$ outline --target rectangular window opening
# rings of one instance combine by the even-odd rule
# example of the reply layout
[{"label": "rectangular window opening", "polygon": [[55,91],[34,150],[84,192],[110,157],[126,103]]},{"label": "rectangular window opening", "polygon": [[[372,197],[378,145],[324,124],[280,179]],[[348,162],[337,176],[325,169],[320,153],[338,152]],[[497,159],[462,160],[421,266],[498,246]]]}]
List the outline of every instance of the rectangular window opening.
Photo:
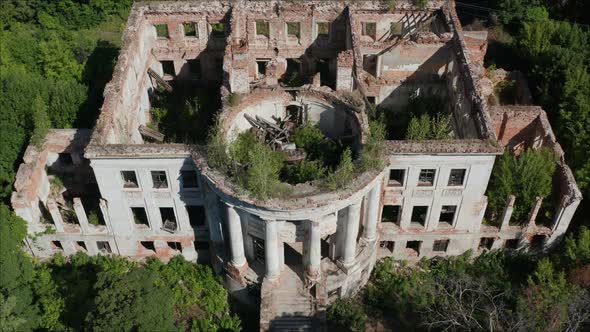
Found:
[{"label": "rectangular window opening", "polygon": [[224,38],[225,36],[225,24],[220,22],[216,22],[218,23],[210,23],[211,33],[212,37],[217,38]]},{"label": "rectangular window opening", "polygon": [[184,36],[187,37],[198,37],[198,33],[197,24],[195,23],[190,22],[186,22],[184,23],[183,24]]},{"label": "rectangular window opening", "polygon": [[484,237],[480,239],[480,243],[479,244],[478,249],[483,250],[491,250],[495,239],[491,237]]},{"label": "rectangular window opening", "polygon": [[268,38],[270,36],[269,23],[268,21],[256,21],[255,25],[256,29],[256,35],[259,36],[264,36]]},{"label": "rectangular window opening", "polygon": [[148,251],[152,251],[154,253],[156,252],[155,245],[153,241],[140,241],[140,244],[143,249]]},{"label": "rectangular window opening", "polygon": [[402,23],[400,22],[391,22],[390,27],[390,34],[392,37],[396,37],[401,35],[402,33]]},{"label": "rectangular window opening", "polygon": [[446,205],[442,205],[441,212],[439,218],[439,227],[447,227],[452,226],[454,219],[456,211],[457,206]]},{"label": "rectangular window opening", "polygon": [[107,254],[112,253],[111,247],[109,242],[107,241],[97,241],[97,247],[100,253]]},{"label": "rectangular window opening", "polygon": [[204,206],[186,206],[187,213],[189,217],[189,220],[190,224],[193,228],[197,228],[204,227],[206,224],[206,216]]},{"label": "rectangular window opening", "polygon": [[401,214],[401,206],[399,205],[385,205],[383,206],[382,217],[382,222],[388,222],[392,223],[399,224],[399,222]]},{"label": "rectangular window opening", "polygon": [[166,75],[175,76],[176,74],[174,64],[174,62],[170,60],[163,60],[161,61],[163,72]]},{"label": "rectangular window opening", "polygon": [[327,22],[319,22],[316,24],[317,30],[317,37],[320,38],[328,38],[329,34],[330,24]]},{"label": "rectangular window opening", "polygon": [[420,172],[418,182],[418,186],[433,186],[435,177],[436,171],[435,169],[422,169]]},{"label": "rectangular window opening", "polygon": [[466,171],[466,169],[451,169],[450,175],[449,178],[448,186],[461,186],[465,183],[464,182]]},{"label": "rectangular window opening", "polygon": [[395,242],[393,241],[381,241],[380,243],[380,247],[384,249],[386,249],[391,253],[395,252],[394,251],[395,246]]},{"label": "rectangular window opening", "polygon": [[405,173],[405,169],[391,169],[389,173],[389,177],[388,186],[403,186],[404,184]]},{"label": "rectangular window opening", "polygon": [[413,256],[418,257],[420,254],[420,252],[422,241],[408,241],[406,244],[407,253],[409,256]]},{"label": "rectangular window opening", "polygon": [[153,184],[153,188],[158,189],[168,188],[168,184],[167,180],[166,173],[165,171],[151,171],[151,175]]},{"label": "rectangular window opening", "polygon": [[371,37],[372,39],[376,39],[376,23],[374,22],[362,22],[362,35]]},{"label": "rectangular window opening", "polygon": [[427,214],[428,212],[428,206],[414,206],[413,209],[411,218],[411,222],[414,226],[418,226],[425,227]]},{"label": "rectangular window opening", "polygon": [[178,252],[182,252],[182,246],[180,242],[167,242],[167,246],[171,249]]},{"label": "rectangular window opening", "polygon": [[198,188],[198,182],[197,173],[198,172],[190,170],[192,171],[181,171],[181,175],[182,187],[185,188]]},{"label": "rectangular window opening", "polygon": [[162,207],[160,208],[159,209],[160,213],[162,222],[162,229],[171,232],[175,232],[178,228],[178,226],[173,207]]},{"label": "rectangular window opening", "polygon": [[147,215],[145,208],[141,207],[132,207],[131,209],[134,222],[135,226],[142,226],[149,227],[149,223]]},{"label": "rectangular window opening", "polygon": [[287,31],[287,35],[290,36],[294,36],[298,38],[300,37],[300,23],[298,22],[288,22],[286,23]]},{"label": "rectangular window opening", "polygon": [[54,250],[63,251],[63,246],[61,242],[62,241],[51,241],[51,245]]},{"label": "rectangular window opening", "polygon": [[435,240],[433,244],[433,251],[436,252],[446,252],[448,247],[449,241],[449,239],[444,239],[442,240]]},{"label": "rectangular window opening", "polygon": [[121,171],[121,175],[124,183],[124,188],[139,188],[138,183],[135,171]]},{"label": "rectangular window opening", "polygon": [[168,25],[166,24],[156,24],[154,25],[156,32],[156,34],[158,38],[169,38],[169,34]]},{"label": "rectangular window opening", "polygon": [[76,241],[76,246],[79,251],[83,251],[86,252],[87,250],[87,249],[86,245],[84,241]]}]

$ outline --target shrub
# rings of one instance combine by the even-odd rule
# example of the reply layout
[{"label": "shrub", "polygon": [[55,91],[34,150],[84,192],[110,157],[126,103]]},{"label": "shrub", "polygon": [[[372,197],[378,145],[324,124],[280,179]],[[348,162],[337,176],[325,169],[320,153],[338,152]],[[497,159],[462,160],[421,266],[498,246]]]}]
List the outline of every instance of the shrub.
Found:
[{"label": "shrub", "polygon": [[283,172],[287,174],[283,175],[287,182],[294,184],[306,182],[320,179],[324,177],[327,173],[327,169],[320,160],[310,160],[304,159],[295,165],[286,167]]},{"label": "shrub", "polygon": [[367,320],[367,316],[359,306],[353,300],[337,299],[327,310],[327,317],[329,329],[336,331],[348,331],[352,332],[361,331],[365,331],[365,327]]},{"label": "shrub", "polygon": [[310,150],[314,147],[320,144],[323,139],[324,139],[324,135],[318,127],[309,122],[296,129],[293,135],[292,139],[296,146],[302,148],[306,150]]},{"label": "shrub", "polygon": [[369,125],[370,127],[369,134],[360,154],[360,159],[361,169],[364,171],[382,169],[384,164],[382,157],[385,137],[385,125],[380,121],[372,121]]},{"label": "shrub", "polygon": [[248,154],[248,160],[249,164],[246,171],[245,177],[242,182],[245,188],[251,192],[257,197],[264,200],[270,197],[279,185],[279,177],[280,171],[283,165],[283,155],[273,151],[263,143],[259,142],[250,147]]},{"label": "shrub", "polygon": [[225,137],[225,132],[219,122],[211,128],[207,142],[206,150],[207,160],[210,166],[216,168],[222,172],[226,172],[230,170],[230,159],[226,151],[227,149],[227,145]]},{"label": "shrub", "polygon": [[88,220],[89,224],[97,226],[101,224],[100,219],[97,212],[95,211],[91,211],[88,215]]},{"label": "shrub", "polygon": [[439,113],[432,117],[427,114],[423,114],[419,117],[415,117],[411,118],[406,135],[406,139],[411,140],[433,140],[449,138],[452,130],[451,127],[451,116],[446,114],[441,114]]},{"label": "shrub", "polygon": [[347,148],[342,154],[341,157],[340,162],[334,172],[329,174],[326,180],[326,185],[328,189],[333,190],[339,189],[344,187],[352,181],[354,173],[354,168],[352,160],[352,154],[351,150]]},{"label": "shrub", "polygon": [[518,157],[509,151],[506,151],[498,160],[493,170],[490,181],[487,193],[490,208],[497,214],[501,212],[504,208],[509,195],[515,195],[516,199],[512,216],[513,220],[517,222],[523,223],[526,216],[532,207],[537,196],[542,197],[548,197],[552,190],[552,185],[553,177],[556,167],[556,157],[553,152],[548,148],[542,148],[538,150],[526,149]]},{"label": "shrub", "polygon": [[37,96],[33,101],[31,108],[32,109],[33,117],[34,130],[31,139],[31,143],[40,148],[42,144],[44,139],[48,132],[51,126],[50,120],[47,111],[47,106],[41,96]]}]

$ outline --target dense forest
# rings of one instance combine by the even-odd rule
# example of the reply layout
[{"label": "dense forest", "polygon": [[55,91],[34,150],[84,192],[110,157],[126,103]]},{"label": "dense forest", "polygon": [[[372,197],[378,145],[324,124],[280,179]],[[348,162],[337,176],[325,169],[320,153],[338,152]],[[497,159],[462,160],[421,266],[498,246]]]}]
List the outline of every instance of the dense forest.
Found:
[{"label": "dense forest", "polygon": [[[39,128],[91,128],[102,102],[102,92],[112,73],[120,45],[120,37],[133,0],[5,0],[0,3],[0,140],[4,143],[0,153],[0,331],[60,330],[148,330],[239,331],[241,324],[239,318],[230,312],[227,293],[209,267],[191,264],[178,257],[167,264],[152,260],[140,265],[120,258],[90,257],[79,254],[69,259],[58,256],[48,262],[40,263],[26,255],[21,248],[27,225],[10,211],[8,204],[17,167],[27,144]],[[368,325],[405,330],[473,330],[572,331],[587,328],[590,315],[590,231],[580,227],[555,254],[545,259],[497,252],[474,259],[467,255],[452,259],[431,259],[412,267],[386,259],[378,264],[367,287],[356,299],[339,301],[327,311],[330,324],[336,330],[364,330]],[[475,0],[455,3],[466,29],[488,29],[490,37],[486,66],[522,71],[528,78],[535,102],[546,110],[585,198],[590,195],[590,2],[581,0]],[[589,225],[590,200],[585,199],[576,214],[574,226]]]}]

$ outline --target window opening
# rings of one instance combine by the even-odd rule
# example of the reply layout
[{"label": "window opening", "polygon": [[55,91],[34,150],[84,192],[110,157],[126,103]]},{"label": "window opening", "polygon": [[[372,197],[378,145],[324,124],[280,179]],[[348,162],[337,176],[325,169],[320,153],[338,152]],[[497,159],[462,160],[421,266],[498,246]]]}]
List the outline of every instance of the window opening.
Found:
[{"label": "window opening", "polygon": [[159,207],[162,223],[162,229],[169,232],[175,232],[178,228],[176,218],[174,213],[174,209],[170,207],[161,207],[160,209]]},{"label": "window opening", "polygon": [[290,36],[295,36],[299,38],[300,36],[300,23],[298,22],[288,22],[286,23],[287,29],[287,35]]},{"label": "window opening", "polygon": [[158,38],[169,38],[169,34],[168,25],[166,24],[156,24],[154,25],[156,32],[156,34]]},{"label": "window opening", "polygon": [[327,22],[319,22],[316,24],[317,28],[317,37],[320,38],[328,38],[329,34],[329,23]]},{"label": "window opening", "polygon": [[216,38],[224,38],[225,36],[225,27],[224,23],[218,22],[216,23],[210,23],[211,31],[212,36]]},{"label": "window opening", "polygon": [[163,72],[166,75],[175,76],[175,71],[174,62],[170,60],[163,60],[161,61]]},{"label": "window opening", "polygon": [[362,22],[362,35],[371,37],[372,39],[376,39],[376,23],[374,22]]},{"label": "window opening", "polygon": [[145,226],[149,227],[149,223],[146,211],[143,207],[132,207],[131,210],[135,225],[141,226]]},{"label": "window opening", "polygon": [[445,240],[435,240],[433,244],[433,251],[436,252],[446,252],[448,247],[449,241],[448,239],[443,239]]},{"label": "window opening", "polygon": [[388,186],[403,186],[404,184],[405,170],[403,169],[391,169],[389,173],[389,177]]},{"label": "window opening", "polygon": [[182,252],[182,246],[180,242],[167,242],[168,247],[173,250],[180,252]]},{"label": "window opening", "polygon": [[482,250],[484,249],[491,250],[494,242],[494,238],[486,237],[482,238],[481,237],[480,242],[478,248]]},{"label": "window opening", "polygon": [[159,189],[168,188],[166,173],[165,171],[151,171],[151,175],[153,184],[153,188]]},{"label": "window opening", "polygon": [[185,22],[187,23],[183,23],[184,36],[187,37],[198,37],[198,33],[197,24],[195,23],[189,22]]},{"label": "window opening", "polygon": [[156,252],[155,246],[153,241],[140,241],[140,245],[146,250],[151,251],[154,253]]},{"label": "window opening", "polygon": [[450,173],[448,185],[451,186],[462,186],[464,182],[466,171],[465,169],[452,169]]},{"label": "window opening", "polygon": [[408,241],[406,244],[406,249],[410,250],[408,252],[409,257],[410,256],[419,256],[420,254],[420,252],[422,241]]},{"label": "window opening", "polygon": [[436,170],[434,169],[422,169],[419,175],[418,186],[433,186]]},{"label": "window opening", "polygon": [[385,205],[383,206],[382,217],[382,222],[385,222],[398,223],[400,219],[400,215],[401,207],[400,205]]},{"label": "window opening", "polygon": [[112,252],[110,244],[108,241],[97,241],[97,247],[99,251],[100,252],[106,254],[110,253]]},{"label": "window opening", "polygon": [[414,206],[413,209],[412,213],[411,222],[414,224],[418,224],[423,227],[425,227],[427,213],[428,211],[428,206]]},{"label": "window opening", "polygon": [[441,209],[441,211],[439,219],[439,223],[447,223],[448,225],[452,225],[453,223],[456,210],[457,206],[443,205]]},{"label": "window opening", "polygon": [[381,241],[380,243],[380,247],[384,249],[386,249],[391,253],[395,252],[394,251],[395,246],[395,242],[393,241]]},{"label": "window opening", "polygon": [[269,26],[269,22],[265,21],[256,21],[255,25],[256,29],[256,35],[259,36],[264,36],[268,38],[270,35]]},{"label": "window opening", "polygon": [[84,241],[76,241],[76,244],[78,248],[78,250],[87,251],[87,249],[86,245]]},{"label": "window opening", "polygon": [[124,188],[139,188],[138,183],[135,171],[121,171],[121,175],[124,183]]}]

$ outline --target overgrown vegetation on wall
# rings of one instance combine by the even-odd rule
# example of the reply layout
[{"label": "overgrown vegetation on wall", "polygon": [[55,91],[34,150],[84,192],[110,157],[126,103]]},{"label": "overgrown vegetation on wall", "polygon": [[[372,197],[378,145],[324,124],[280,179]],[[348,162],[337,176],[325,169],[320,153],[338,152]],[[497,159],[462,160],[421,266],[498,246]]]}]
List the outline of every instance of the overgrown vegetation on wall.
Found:
[{"label": "overgrown vegetation on wall", "polygon": [[547,148],[542,148],[538,150],[528,149],[521,152],[517,157],[512,152],[507,151],[497,159],[491,176],[486,195],[488,196],[488,205],[490,209],[495,215],[495,217],[499,217],[506,205],[509,195],[514,195],[516,198],[513,212],[511,222],[516,224],[525,225],[527,220],[527,215],[534,205],[536,197],[550,198],[553,188],[553,181],[557,163],[556,157],[551,149]]},{"label": "overgrown vegetation on wall", "polygon": [[[511,70],[515,69],[526,73],[535,104],[541,105],[548,115],[559,142],[565,151],[566,162],[571,166],[584,197],[590,197],[590,22],[588,14],[590,4],[586,1],[512,0],[478,0],[475,5],[485,9],[479,10],[463,5],[458,6],[458,12],[467,23],[475,17],[484,18],[491,32],[491,38],[486,57],[487,65]],[[585,225],[590,225],[590,220],[586,217],[590,208],[590,202],[586,199],[582,201],[574,220],[581,220]]]},{"label": "overgrown vegetation on wall", "polygon": [[251,129],[238,135],[236,139],[228,145],[225,141],[225,134],[218,124],[211,132],[207,146],[207,156],[208,164],[234,179],[235,183],[241,188],[253,194],[258,198],[263,200],[273,197],[287,196],[292,192],[292,188],[286,184],[295,184],[310,182],[319,188],[325,188],[329,190],[335,190],[343,188],[350,184],[355,176],[362,172],[382,169],[383,165],[382,155],[385,132],[384,125],[376,121],[371,123],[366,141],[361,150],[358,158],[354,158],[351,148],[351,142],[331,139],[325,136],[317,126],[311,123],[307,123],[297,128],[291,138],[296,147],[302,149],[305,153],[305,158],[299,161],[287,162],[285,153],[280,151],[274,151],[259,139]]},{"label": "overgrown vegetation on wall", "polygon": [[[6,202],[12,190],[16,168],[34,129],[43,126],[59,128],[69,128],[73,127],[88,128],[92,127],[101,104],[104,85],[110,80],[120,41],[120,37],[132,0],[79,1],[69,0],[44,1],[38,0],[10,0],[0,2],[0,123],[0,141],[4,142],[0,154],[0,199]],[[41,104],[45,105],[50,124],[41,123],[39,110]],[[36,130],[37,136],[42,131]],[[36,136],[35,141],[42,139]]]},{"label": "overgrown vegetation on wall", "polygon": [[394,140],[406,139],[411,140],[428,140],[449,139],[454,138],[451,121],[451,116],[448,110],[446,99],[436,95],[428,96],[412,93],[408,100],[408,104],[401,110],[383,110],[387,139]]},{"label": "overgrown vegetation on wall", "polygon": [[501,251],[490,252],[473,259],[468,253],[458,257],[425,259],[413,266],[387,258],[376,264],[368,286],[352,301],[338,301],[327,311],[329,323],[340,331],[391,330],[434,331],[582,331],[589,327],[590,319],[590,280],[587,272],[590,267],[590,230],[583,228],[577,238],[569,237],[559,254],[538,261],[523,254],[511,254]]},{"label": "overgrown vegetation on wall", "polygon": [[113,331],[173,331],[182,330],[205,331],[240,331],[240,319],[229,312],[228,295],[219,277],[215,275],[210,267],[191,263],[178,256],[165,265],[156,259],[148,260],[146,264],[134,263],[123,258],[102,256],[90,257],[83,253],[78,253],[67,260],[59,254],[47,263],[36,262],[22,251],[21,246],[26,234],[26,223],[16,216],[5,205],[0,204],[0,283],[0,331],[62,330]]}]

